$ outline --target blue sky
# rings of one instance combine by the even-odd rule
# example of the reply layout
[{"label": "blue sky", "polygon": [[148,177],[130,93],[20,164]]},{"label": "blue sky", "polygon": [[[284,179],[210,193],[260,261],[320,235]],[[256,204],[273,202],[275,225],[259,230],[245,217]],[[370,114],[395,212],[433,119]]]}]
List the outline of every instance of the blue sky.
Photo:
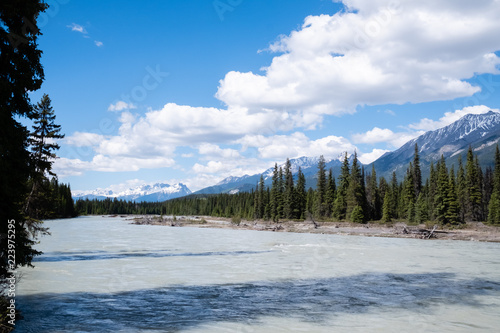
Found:
[{"label": "blue sky", "polygon": [[103,1],[49,0],[50,9],[38,19],[43,35],[39,40],[46,80],[40,90],[30,95],[35,102],[46,92],[51,97],[56,114],[66,136],[54,167],[61,181],[70,183],[74,191],[110,187],[116,189],[152,182],[185,183],[192,191],[214,184],[226,177],[257,173],[287,158],[323,155],[332,159],[344,151],[357,152],[363,162],[369,163],[382,154],[427,131],[447,125],[467,113],[478,113],[500,109],[500,42],[498,38],[500,10],[498,1],[454,1],[360,0],[216,0]]}]

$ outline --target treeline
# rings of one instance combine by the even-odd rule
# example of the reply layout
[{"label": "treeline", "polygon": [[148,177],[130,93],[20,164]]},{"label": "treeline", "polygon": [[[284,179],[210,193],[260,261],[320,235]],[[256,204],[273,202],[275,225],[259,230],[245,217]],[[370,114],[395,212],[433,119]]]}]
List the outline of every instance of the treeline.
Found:
[{"label": "treeline", "polygon": [[201,195],[192,195],[159,203],[157,202],[135,202],[109,198],[102,200],[93,199],[77,200],[75,204],[76,210],[82,215],[124,214],[142,214],[173,215],[206,215],[220,217],[230,217],[239,216],[245,218],[252,218],[254,206],[253,203],[253,193],[242,192],[235,194]]},{"label": "treeline", "polygon": [[42,178],[37,186],[37,191],[36,198],[32,199],[32,206],[30,214],[32,218],[35,218],[40,220],[47,219],[61,218],[76,217],[77,215],[69,184],[59,183],[56,177],[54,177],[49,180],[47,177]]},{"label": "treeline", "polygon": [[321,156],[318,164],[317,185],[316,190],[309,188],[306,192],[305,177],[300,168],[296,175],[292,174],[290,160],[282,168],[275,165],[270,188],[266,185],[262,176],[254,191],[247,193],[207,195],[194,195],[161,203],[138,203],[114,199],[98,200],[80,200],[76,202],[76,210],[83,214],[147,214],[180,215],[207,215],[221,217],[239,217],[249,219],[260,219],[276,221],[290,219],[304,219],[312,216],[316,219],[357,222],[402,220],[421,223],[429,221],[446,225],[458,225],[468,221],[482,221],[487,220],[492,224],[500,224],[500,154],[497,147],[495,158],[495,169],[488,168],[483,172],[473,151],[469,148],[464,165],[460,157],[457,170],[447,167],[443,156],[436,164],[430,164],[430,176],[423,184],[421,173],[418,146],[415,146],[414,160],[409,164],[404,179],[399,182],[394,172],[389,182],[383,177],[377,178],[374,166],[368,174],[360,164],[355,153],[351,164],[345,154],[340,174],[336,180],[331,170],[325,170],[325,160]]}]

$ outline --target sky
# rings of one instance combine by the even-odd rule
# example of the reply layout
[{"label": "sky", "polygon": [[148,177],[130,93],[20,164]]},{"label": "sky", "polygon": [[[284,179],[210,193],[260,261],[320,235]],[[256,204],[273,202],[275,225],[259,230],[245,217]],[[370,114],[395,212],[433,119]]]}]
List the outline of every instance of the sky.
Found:
[{"label": "sky", "polygon": [[258,173],[289,158],[324,155],[328,159],[356,151],[362,163],[370,163],[386,152],[395,150],[409,140],[429,131],[448,125],[468,113],[481,113],[500,110],[500,0],[420,0],[184,0],[144,1],[46,0],[51,7],[37,19],[43,35],[38,38],[46,77],[41,89],[29,95],[36,103],[44,93],[48,94],[65,137],[53,167],[61,182],[70,183],[73,191],[106,188],[118,190],[146,183],[184,183],[193,191],[213,185],[227,177]]}]

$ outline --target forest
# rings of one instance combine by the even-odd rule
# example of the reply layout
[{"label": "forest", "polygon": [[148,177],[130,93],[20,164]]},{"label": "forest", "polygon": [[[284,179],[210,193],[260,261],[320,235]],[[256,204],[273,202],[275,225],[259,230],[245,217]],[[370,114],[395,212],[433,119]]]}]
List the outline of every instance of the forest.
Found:
[{"label": "forest", "polygon": [[330,170],[325,170],[325,159],[321,156],[318,164],[317,185],[315,189],[305,187],[305,178],[300,168],[296,175],[292,174],[290,161],[288,159],[283,169],[275,164],[271,186],[265,186],[263,176],[252,192],[248,193],[205,195],[193,195],[160,203],[138,203],[116,199],[94,200],[77,200],[75,210],[81,214],[147,214],[170,215],[205,215],[219,217],[271,220],[277,222],[287,220],[302,220],[313,217],[318,220],[329,221],[347,221],[361,223],[372,221],[390,222],[394,220],[415,223],[431,222],[449,226],[458,226],[468,221],[486,221],[494,225],[500,225],[500,153],[497,145],[495,156],[495,167],[482,170],[473,149],[469,147],[464,163],[459,159],[457,170],[452,166],[448,169],[444,157],[430,165],[430,177],[423,182],[421,174],[420,158],[416,144],[414,158],[407,168],[404,179],[398,181],[395,172],[388,181],[383,177],[378,178],[374,167],[367,173],[359,162],[355,154],[351,164],[345,154],[341,172],[336,178]]}]

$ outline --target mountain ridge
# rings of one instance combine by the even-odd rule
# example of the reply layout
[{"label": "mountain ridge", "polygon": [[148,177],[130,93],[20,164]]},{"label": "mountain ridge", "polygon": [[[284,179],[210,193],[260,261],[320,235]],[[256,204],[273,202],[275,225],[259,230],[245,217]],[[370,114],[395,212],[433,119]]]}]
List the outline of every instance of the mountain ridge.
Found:
[{"label": "mountain ridge", "polygon": [[131,187],[125,190],[116,192],[108,188],[106,189],[99,189],[87,191],[72,191],[72,197],[77,200],[80,199],[88,199],[90,200],[95,199],[118,198],[116,199],[138,202],[144,201],[147,202],[155,202],[168,200],[188,195],[193,192],[185,185],[181,183],[173,184],[173,185],[162,183],[155,183],[153,184],[143,184],[135,187]]}]

